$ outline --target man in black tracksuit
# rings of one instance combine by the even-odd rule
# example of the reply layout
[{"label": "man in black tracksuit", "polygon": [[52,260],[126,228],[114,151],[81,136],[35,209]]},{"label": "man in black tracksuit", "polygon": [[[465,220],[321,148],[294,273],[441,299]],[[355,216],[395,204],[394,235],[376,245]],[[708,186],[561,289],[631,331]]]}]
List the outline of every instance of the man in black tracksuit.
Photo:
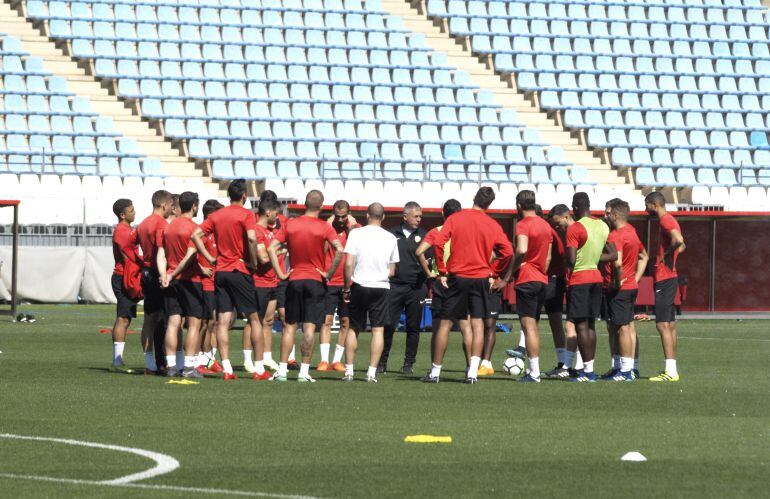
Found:
[{"label": "man in black tracksuit", "polygon": [[402,312],[405,312],[407,337],[404,362],[402,372],[406,374],[412,374],[418,347],[423,305],[427,295],[426,277],[416,256],[416,250],[426,233],[420,226],[422,215],[421,206],[415,202],[409,202],[404,206],[402,223],[391,231],[397,239],[400,260],[397,266],[395,276],[390,278],[390,290],[388,296],[388,323],[384,330],[384,348],[378,368],[379,373],[386,372],[388,359],[394,333]]}]

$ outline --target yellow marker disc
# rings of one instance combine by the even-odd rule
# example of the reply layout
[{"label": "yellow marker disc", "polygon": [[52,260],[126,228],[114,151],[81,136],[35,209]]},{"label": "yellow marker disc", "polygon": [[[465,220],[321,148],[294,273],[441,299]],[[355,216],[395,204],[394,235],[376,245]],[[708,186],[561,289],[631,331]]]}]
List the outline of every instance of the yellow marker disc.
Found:
[{"label": "yellow marker disc", "polygon": [[179,380],[172,380],[174,379],[167,381],[166,385],[167,384],[189,385],[196,385],[201,384],[197,381],[185,379]]},{"label": "yellow marker disc", "polygon": [[452,443],[452,436],[417,435],[411,435],[405,437],[404,442],[411,443]]}]

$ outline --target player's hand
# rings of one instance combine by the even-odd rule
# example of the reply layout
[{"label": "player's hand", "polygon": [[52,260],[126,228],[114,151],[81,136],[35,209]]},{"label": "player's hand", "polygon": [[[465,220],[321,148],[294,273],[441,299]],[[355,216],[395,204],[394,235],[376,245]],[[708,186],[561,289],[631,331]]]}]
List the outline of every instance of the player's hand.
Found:
[{"label": "player's hand", "polygon": [[343,290],[342,295],[343,293],[343,301],[346,303],[350,303],[351,290],[349,289],[345,289],[347,290]]},{"label": "player's hand", "polygon": [[443,287],[448,288],[448,280],[447,276],[441,276],[440,275],[439,280]]},{"label": "player's hand", "polygon": [[211,266],[215,265],[217,260],[216,257],[210,257],[212,258],[207,258],[207,260]]},{"label": "player's hand", "polygon": [[170,282],[169,276],[167,275],[163,275],[165,276],[161,276],[160,279],[161,287],[166,288],[169,286]]},{"label": "player's hand", "polygon": [[492,284],[490,288],[492,292],[493,291],[497,291],[501,290],[507,286],[508,282],[500,278],[497,278]]},{"label": "player's hand", "polygon": [[431,270],[428,275],[427,277],[430,279],[434,279],[440,276],[440,274],[432,270]]},{"label": "player's hand", "polygon": [[670,253],[666,253],[663,257],[663,262],[666,267],[673,270],[673,255]]},{"label": "player's hand", "polygon": [[290,269],[289,271],[285,273],[280,273],[282,274],[278,275],[279,280],[284,281],[288,279],[290,275],[293,271],[293,269]]},{"label": "player's hand", "polygon": [[351,228],[355,226],[359,224],[358,223],[354,216],[353,216],[350,214],[349,213],[347,217],[348,227]]},{"label": "player's hand", "polygon": [[327,218],[327,223],[332,224],[333,224],[334,218],[335,220],[335,215],[333,214]]},{"label": "player's hand", "polygon": [[210,277],[212,276],[214,272],[213,268],[207,267],[202,267],[201,270],[202,274],[206,277]]},{"label": "player's hand", "polygon": [[324,280],[325,281],[326,281],[330,280],[331,276],[329,276],[329,273],[320,269],[316,268],[316,271],[321,275]]}]

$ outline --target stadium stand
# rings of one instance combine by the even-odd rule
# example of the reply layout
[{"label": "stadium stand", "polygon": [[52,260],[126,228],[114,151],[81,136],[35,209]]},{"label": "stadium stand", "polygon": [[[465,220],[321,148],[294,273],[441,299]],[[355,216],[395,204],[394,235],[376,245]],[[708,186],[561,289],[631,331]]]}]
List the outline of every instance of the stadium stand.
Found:
[{"label": "stadium stand", "polygon": [[608,151],[612,164],[619,169],[632,169],[638,186],[691,188],[692,203],[727,206],[732,209],[767,208],[766,186],[770,185],[770,152],[768,148],[770,71],[767,25],[759,0],[684,0],[661,2],[566,1],[562,0],[498,1],[426,0],[427,15],[440,22],[454,36],[467,42],[475,55],[488,59],[499,73],[510,75],[519,90],[536,96],[541,107],[558,115],[565,127],[580,132],[591,148]]}]

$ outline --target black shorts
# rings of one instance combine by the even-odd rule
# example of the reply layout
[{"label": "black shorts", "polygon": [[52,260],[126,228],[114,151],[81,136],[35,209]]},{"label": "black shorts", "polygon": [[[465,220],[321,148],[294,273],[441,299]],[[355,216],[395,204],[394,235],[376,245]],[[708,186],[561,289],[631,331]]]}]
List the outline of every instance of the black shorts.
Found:
[{"label": "black shorts", "polygon": [[112,288],[117,301],[116,308],[116,316],[118,317],[131,319],[136,317],[137,305],[138,300],[134,300],[125,294],[123,286],[123,276],[119,275],[113,274],[111,280]]},{"label": "black shorts", "polygon": [[655,309],[656,322],[676,322],[676,317],[675,300],[678,287],[678,278],[676,277],[654,283]]},{"label": "black shorts", "polygon": [[621,290],[614,294],[606,294],[607,304],[608,321],[613,325],[618,327],[630,324],[634,319],[634,308],[638,291],[635,289],[631,290]]},{"label": "black shorts", "polygon": [[492,310],[490,306],[490,287],[488,278],[472,278],[450,277],[448,281],[448,290],[440,312],[442,320],[457,320],[466,319],[469,314],[471,318],[480,318],[484,319],[492,317]]},{"label": "black shorts", "polygon": [[349,304],[343,300],[343,286],[327,286],[327,291],[325,299],[325,316],[333,316],[336,312],[339,318],[344,318],[349,317]]},{"label": "black shorts", "polygon": [[503,301],[502,290],[494,291],[490,290],[489,299],[490,312],[490,316],[496,318],[502,313]]},{"label": "black shorts", "polygon": [[164,291],[164,308],[166,317],[174,315],[179,315],[183,317],[203,318],[204,314],[205,302],[201,283],[187,280],[178,280],[174,279]]},{"label": "black shorts", "polygon": [[545,301],[546,284],[539,282],[528,282],[515,285],[517,312],[520,317],[527,317],[537,319],[538,320]]},{"label": "black shorts", "polygon": [[256,287],[256,292],[255,294],[256,298],[259,317],[264,320],[267,311],[268,305],[270,301],[277,300],[277,287]]},{"label": "black shorts", "polygon": [[599,315],[600,320],[610,323],[609,303],[610,297],[608,289],[603,287],[602,292],[602,298]]},{"label": "black shorts", "polygon": [[141,284],[144,297],[144,311],[145,315],[163,311],[164,303],[164,295],[160,283],[158,271],[151,268],[143,268],[141,272]]},{"label": "black shorts", "polygon": [[204,313],[203,320],[214,320],[216,315],[216,292],[204,290],[203,292],[204,298]]},{"label": "black shorts", "polygon": [[258,311],[257,306],[253,280],[251,275],[236,271],[230,271],[228,272],[217,272],[215,276],[217,308],[218,313],[230,313],[235,308],[239,314],[242,314],[247,317]]},{"label": "black shorts", "polygon": [[592,320],[597,318],[600,313],[603,292],[601,283],[592,283],[590,284],[582,284],[570,286],[567,291],[568,296],[567,319],[574,323],[581,320]]},{"label": "black shorts", "polygon": [[366,328],[367,320],[372,328],[385,326],[388,318],[388,289],[366,287],[353,283],[351,287],[350,307],[350,324],[352,329],[357,332],[361,332]]},{"label": "black shorts", "polygon": [[287,289],[288,285],[288,281],[279,281],[276,289],[277,301],[277,309],[285,308],[286,303]]},{"label": "black shorts", "polygon": [[563,276],[551,276],[545,290],[545,300],[544,307],[546,314],[563,313],[564,307],[564,300],[566,289],[566,278]]},{"label": "black shorts", "polygon": [[441,310],[446,298],[447,288],[444,287],[439,279],[435,279],[431,286],[431,303],[430,305],[432,321],[437,321],[441,319]]},{"label": "black shorts", "polygon": [[289,281],[286,293],[286,324],[311,323],[318,325],[323,324],[325,319],[324,310],[327,287],[324,283],[310,279]]}]

